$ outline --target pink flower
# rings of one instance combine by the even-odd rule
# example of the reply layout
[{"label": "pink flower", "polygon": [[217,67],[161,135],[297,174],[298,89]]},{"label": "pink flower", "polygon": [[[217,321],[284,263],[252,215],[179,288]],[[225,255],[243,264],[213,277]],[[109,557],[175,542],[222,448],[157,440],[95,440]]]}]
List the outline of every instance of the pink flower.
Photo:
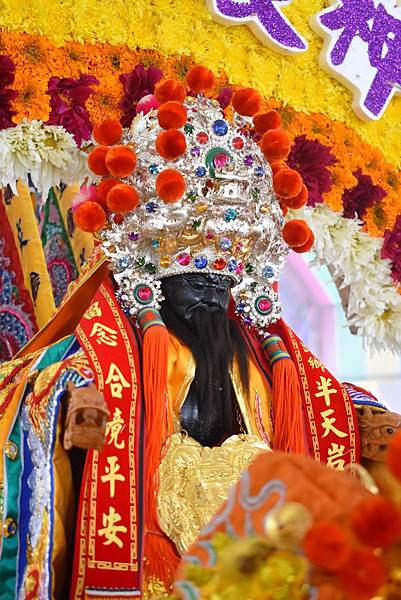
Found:
[{"label": "pink flower", "polygon": [[397,283],[401,283],[401,215],[398,215],[395,225],[392,231],[388,230],[385,230],[383,246],[381,252],[381,257],[389,259],[392,261],[392,274],[393,280]]},{"label": "pink flower", "polygon": [[289,166],[299,172],[309,192],[308,205],[313,207],[318,203],[323,202],[323,193],[330,191],[333,181],[332,174],[328,167],[336,163],[337,159],[331,153],[331,148],[321,143],[317,140],[308,140],[305,135],[296,137],[287,162]]},{"label": "pink flower", "polygon": [[73,213],[75,212],[80,205],[89,200],[94,202],[96,199],[96,186],[92,185],[90,186],[82,186],[79,192],[73,197],[72,202],[71,208]]},{"label": "pink flower", "polygon": [[359,169],[352,174],[357,179],[357,183],[353,188],[344,190],[342,197],[343,205],[344,207],[343,216],[350,219],[357,217],[362,220],[366,214],[367,209],[382,201],[387,194],[385,190],[378,185],[374,185],[371,177],[362,173],[361,169]]},{"label": "pink flower", "polygon": [[138,64],[130,73],[122,74],[119,78],[124,88],[124,95],[120,106],[123,110],[123,114],[121,118],[121,124],[125,127],[129,127],[137,112],[137,103],[144,97],[154,93],[155,85],[162,77],[162,71],[155,67],[145,68],[143,64]]},{"label": "pink flower", "polygon": [[150,110],[158,108],[160,104],[157,100],[155,96],[153,94],[149,94],[145,96],[137,103],[136,110],[137,113],[147,114]]}]

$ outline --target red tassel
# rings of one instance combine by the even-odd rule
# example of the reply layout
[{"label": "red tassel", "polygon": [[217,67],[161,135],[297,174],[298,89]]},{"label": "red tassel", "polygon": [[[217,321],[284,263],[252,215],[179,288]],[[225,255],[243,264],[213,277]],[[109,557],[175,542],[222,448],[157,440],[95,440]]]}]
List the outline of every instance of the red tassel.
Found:
[{"label": "red tassel", "polygon": [[163,448],[173,431],[172,418],[172,412],[168,404],[167,388],[169,335],[165,326],[156,310],[145,308],[138,315],[138,320],[141,330],[144,335],[143,348],[143,376],[145,403],[145,520],[146,527],[145,538],[145,578],[158,577],[168,589],[172,583],[173,577],[179,561],[179,557],[174,545],[159,527],[157,513],[157,496],[159,488],[158,471],[162,457]]},{"label": "red tassel", "polygon": [[273,449],[290,453],[305,453],[304,426],[301,393],[298,376],[294,363],[286,350],[283,342],[279,336],[270,335],[264,340],[262,345],[271,366],[273,375],[273,404],[274,426]]}]

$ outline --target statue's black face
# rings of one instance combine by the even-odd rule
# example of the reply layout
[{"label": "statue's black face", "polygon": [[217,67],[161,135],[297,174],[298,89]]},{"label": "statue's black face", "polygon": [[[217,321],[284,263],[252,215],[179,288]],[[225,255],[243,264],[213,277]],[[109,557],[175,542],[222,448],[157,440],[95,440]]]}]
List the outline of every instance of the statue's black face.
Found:
[{"label": "statue's black face", "polygon": [[191,321],[195,310],[202,309],[210,313],[222,310],[226,312],[228,308],[230,297],[229,291],[233,281],[227,276],[215,274],[202,274],[192,273],[187,274],[172,276],[162,281],[162,291],[165,298],[165,302],[171,310],[180,320]]}]

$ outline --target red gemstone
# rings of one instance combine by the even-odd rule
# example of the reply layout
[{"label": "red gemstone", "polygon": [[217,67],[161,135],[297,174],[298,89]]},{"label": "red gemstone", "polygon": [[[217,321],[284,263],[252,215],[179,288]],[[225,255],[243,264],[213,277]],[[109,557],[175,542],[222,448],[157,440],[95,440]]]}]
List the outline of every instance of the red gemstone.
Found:
[{"label": "red gemstone", "polygon": [[233,141],[233,145],[235,149],[240,150],[243,148],[244,144],[244,142],[242,138],[240,137],[235,137]]},{"label": "red gemstone", "polygon": [[114,223],[119,225],[120,224],[122,223],[124,219],[122,215],[120,214],[115,214],[113,218]]},{"label": "red gemstone", "polygon": [[223,258],[219,258],[215,260],[213,265],[216,270],[222,270],[226,266],[226,262]]},{"label": "red gemstone", "polygon": [[268,312],[270,309],[272,305],[270,301],[267,299],[261,299],[259,302],[259,309],[263,312]]},{"label": "red gemstone", "polygon": [[190,263],[191,257],[188,253],[182,252],[184,253],[179,254],[177,258],[178,262],[181,266],[186,266]]},{"label": "red gemstone", "polygon": [[138,297],[141,301],[145,302],[149,300],[152,296],[152,290],[148,287],[144,287],[146,286],[142,287],[138,290]]},{"label": "red gemstone", "polygon": [[197,141],[201,144],[205,144],[208,142],[209,138],[208,134],[205,132],[199,132],[196,137]]}]

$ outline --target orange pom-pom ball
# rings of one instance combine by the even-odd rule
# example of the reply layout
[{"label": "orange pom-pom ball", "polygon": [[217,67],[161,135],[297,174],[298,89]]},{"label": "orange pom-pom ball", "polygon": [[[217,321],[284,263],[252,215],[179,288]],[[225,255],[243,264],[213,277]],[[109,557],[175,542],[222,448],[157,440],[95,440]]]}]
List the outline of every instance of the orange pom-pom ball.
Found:
[{"label": "orange pom-pom ball", "polygon": [[260,143],[261,150],[265,157],[269,161],[277,161],[285,159],[288,155],[291,148],[291,140],[287,133],[286,133],[281,130],[276,130],[272,129],[264,133]]},{"label": "orange pom-pom ball", "polygon": [[178,129],[184,126],[187,120],[187,112],[185,107],[180,103],[176,101],[168,101],[160,106],[158,110],[157,116],[160,127],[167,130],[173,128]]},{"label": "orange pom-pom ball", "polygon": [[401,481],[401,430],[393,438],[390,442],[389,445],[386,458],[388,466],[391,472],[395,477]]},{"label": "orange pom-pom ball", "polygon": [[358,504],[353,512],[352,519],[352,525],[361,542],[375,548],[384,548],[393,544],[400,537],[401,531],[401,513],[394,504],[385,498],[378,495],[365,500]]},{"label": "orange pom-pom ball", "polygon": [[188,72],[186,76],[186,82],[188,87],[192,92],[196,93],[200,93],[204,92],[209,91],[214,88],[215,84],[215,79],[213,73],[208,69],[202,66],[198,65],[191,68]]},{"label": "orange pom-pom ball", "polygon": [[120,183],[112,187],[107,196],[107,207],[113,212],[124,214],[135,209],[139,203],[139,196],[137,190],[128,184]]},{"label": "orange pom-pom ball", "polygon": [[283,198],[282,202],[289,208],[294,209],[298,209],[305,205],[308,199],[308,190],[304,183],[299,194],[293,197],[287,198]]},{"label": "orange pom-pom ball", "polygon": [[100,124],[95,126],[93,130],[93,134],[94,138],[98,144],[109,146],[116,144],[121,140],[123,130],[120,122],[114,119],[106,119]]},{"label": "orange pom-pom ball", "polygon": [[306,222],[302,219],[294,219],[289,221],[285,224],[283,228],[282,233],[284,240],[291,248],[298,247],[302,246],[308,242],[311,230]]},{"label": "orange pom-pom ball", "polygon": [[118,184],[119,184],[119,180],[112,178],[102,180],[97,186],[96,189],[96,199],[105,209],[107,206],[107,196],[111,188]]},{"label": "orange pom-pom ball", "polygon": [[88,166],[91,171],[95,174],[101,176],[106,176],[109,172],[108,168],[106,165],[106,156],[110,148],[106,146],[101,145],[93,149],[88,156]]},{"label": "orange pom-pom ball", "polygon": [[313,246],[315,239],[314,235],[312,231],[310,231],[310,234],[308,239],[306,243],[302,245],[297,247],[293,247],[292,250],[298,253],[304,253],[310,251]]},{"label": "orange pom-pom ball", "polygon": [[77,207],[73,214],[73,220],[76,226],[83,231],[91,233],[94,233],[102,229],[106,223],[106,214],[102,207],[99,203],[92,201],[85,201]]},{"label": "orange pom-pom ball", "polygon": [[368,600],[375,596],[381,586],[385,583],[387,576],[387,570],[382,560],[367,549],[356,549],[352,551],[347,562],[337,574],[340,584],[350,600]]},{"label": "orange pom-pom ball", "polygon": [[266,112],[260,112],[256,113],[253,117],[253,122],[255,129],[259,134],[263,135],[267,131],[272,129],[276,129],[280,128],[281,124],[281,117],[279,113],[275,110],[271,110]]},{"label": "orange pom-pom ball", "polygon": [[270,163],[270,166],[272,170],[273,176],[281,170],[285,168],[289,168],[285,164],[279,161],[272,161],[274,162]]},{"label": "orange pom-pom ball", "polygon": [[175,160],[184,154],[186,150],[186,140],[185,136],[181,131],[174,129],[170,129],[159,134],[156,140],[156,150],[161,156],[167,160]]},{"label": "orange pom-pom ball", "polygon": [[232,105],[235,111],[239,114],[243,116],[252,116],[256,113],[260,111],[262,104],[262,97],[257,91],[252,88],[242,88],[237,90],[234,94],[232,98]]},{"label": "orange pom-pom ball", "polygon": [[176,101],[181,103],[185,100],[186,96],[186,92],[185,87],[182,83],[174,79],[169,79],[160,81],[156,84],[154,94],[159,103],[164,103],[168,101]]},{"label": "orange pom-pom ball", "polygon": [[174,169],[166,169],[160,173],[156,179],[156,192],[161,199],[167,203],[172,203],[178,201],[184,194],[186,187],[186,183],[184,178],[181,173]]},{"label": "orange pom-pom ball", "polygon": [[135,168],[137,159],[135,153],[132,148],[124,145],[118,145],[109,149],[109,150],[106,156],[106,165],[109,171],[113,176],[122,178],[131,175]]},{"label": "orange pom-pom ball", "polygon": [[302,178],[298,172],[293,169],[287,168],[286,169],[282,169],[274,176],[273,181],[273,187],[276,194],[281,198],[293,198],[301,193],[303,183]]},{"label": "orange pom-pom ball", "polygon": [[338,571],[347,561],[351,552],[351,546],[343,529],[336,523],[327,521],[323,521],[313,525],[307,533],[303,541],[303,548],[308,559],[317,566],[332,572]]}]

